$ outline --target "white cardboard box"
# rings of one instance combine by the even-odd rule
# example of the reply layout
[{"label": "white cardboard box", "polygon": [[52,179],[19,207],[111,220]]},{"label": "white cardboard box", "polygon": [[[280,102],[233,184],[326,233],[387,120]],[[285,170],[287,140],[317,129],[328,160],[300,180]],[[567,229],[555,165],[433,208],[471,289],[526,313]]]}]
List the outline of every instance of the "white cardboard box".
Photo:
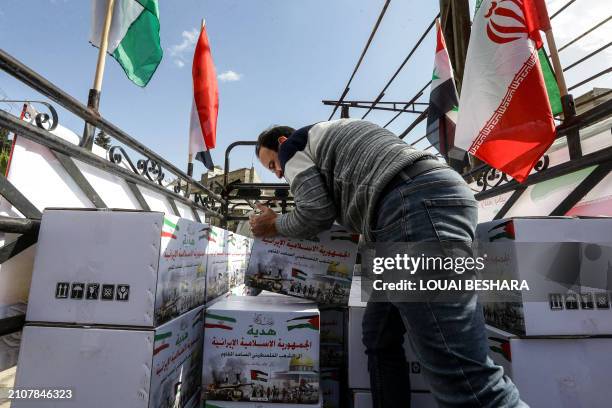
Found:
[{"label": "white cardboard box", "polygon": [[[354,389],[370,389],[370,379],[368,370],[367,357],[365,353],[365,347],[362,341],[362,325],[366,303],[361,301],[361,277],[354,276],[351,288],[351,294],[349,302],[348,345],[348,378],[349,388]],[[423,375],[421,369],[421,365],[413,351],[407,336],[405,336],[404,349],[410,373],[410,385],[412,390],[422,390],[426,391],[430,388]]]},{"label": "white cardboard box", "polygon": [[[612,233],[612,218],[597,218],[581,219],[565,217],[521,217],[478,224],[477,235],[479,241],[487,242],[488,259],[486,265],[485,277],[493,279],[507,277],[527,281],[531,292],[515,292],[516,301],[496,302],[482,302],[487,323],[519,335],[591,335],[612,334],[612,313],[609,289],[612,285]],[[575,286],[570,280],[580,283]]]},{"label": "white cardboard box", "polygon": [[151,327],[156,326],[204,303],[205,275],[206,225],[157,212],[92,210],[58,210],[50,209],[43,212],[26,318],[32,322],[126,325]]},{"label": "white cardboard box", "polygon": [[317,404],[292,404],[274,403],[252,402],[237,402],[215,401],[202,401],[202,408],[322,408],[323,406],[321,402]]},{"label": "white cardboard box", "polygon": [[319,234],[315,240],[302,240],[282,237],[255,239],[247,269],[245,282],[247,286],[314,300],[321,304],[328,304],[347,305],[353,268],[356,260],[358,235],[349,232],[338,226],[333,226],[331,230]]},{"label": "white cardboard box", "polygon": [[208,238],[207,256],[206,265],[206,301],[208,302],[222,296],[230,290],[229,284],[228,261],[228,236],[229,232],[219,227],[211,226]]},{"label": "white cardboard box", "polygon": [[[411,408],[439,408],[432,394],[428,392],[411,392]],[[353,393],[353,408],[372,408],[372,397],[370,392],[362,391],[357,391]]]},{"label": "white cardboard box", "polygon": [[228,273],[229,289],[231,290],[243,284],[245,279],[245,275],[251,250],[253,239],[228,231],[227,235],[228,251]]},{"label": "white cardboard box", "polygon": [[612,338],[520,338],[491,326],[487,326],[487,335],[490,349],[489,354],[496,363],[504,368],[505,372],[516,385],[523,400],[531,407],[605,408],[611,406],[612,390],[610,379],[610,369],[612,365]]},{"label": "white cardboard box", "polygon": [[297,299],[293,301],[285,296],[277,296],[240,297],[234,296],[222,300],[207,309],[205,314],[203,398],[209,401],[232,401],[318,404],[319,398],[319,312],[315,303]]},{"label": "white cardboard box", "polygon": [[202,363],[202,339],[203,305],[155,329],[137,330],[132,329],[47,326],[28,325],[24,327],[15,386],[24,389],[38,388],[71,390],[72,398],[53,402],[42,400],[16,400],[11,404],[13,408],[54,406],[71,407],[98,407],[165,408],[175,401],[181,401],[184,407],[196,407],[200,399]]}]

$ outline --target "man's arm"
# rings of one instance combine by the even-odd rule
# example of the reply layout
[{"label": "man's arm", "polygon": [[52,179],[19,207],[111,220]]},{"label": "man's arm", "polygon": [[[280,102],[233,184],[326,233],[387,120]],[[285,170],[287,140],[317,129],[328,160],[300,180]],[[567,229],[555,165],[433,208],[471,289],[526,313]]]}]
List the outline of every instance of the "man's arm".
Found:
[{"label": "man's arm", "polygon": [[295,206],[294,210],[286,214],[280,215],[275,219],[275,226],[278,233],[290,237],[307,239],[313,237],[319,233],[330,228],[336,218],[336,209],[323,180],[321,175],[316,167],[312,166],[298,174],[292,182],[292,191],[295,202]]}]

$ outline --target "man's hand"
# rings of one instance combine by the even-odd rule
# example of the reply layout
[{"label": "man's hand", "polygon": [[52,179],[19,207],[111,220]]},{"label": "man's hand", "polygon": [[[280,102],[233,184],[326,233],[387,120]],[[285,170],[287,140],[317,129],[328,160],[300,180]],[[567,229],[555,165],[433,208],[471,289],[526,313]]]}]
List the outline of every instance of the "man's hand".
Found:
[{"label": "man's hand", "polygon": [[257,208],[261,211],[261,214],[256,216],[254,215],[251,216],[249,221],[251,229],[255,237],[270,237],[278,235],[275,225],[277,214],[271,209],[261,204],[257,204]]}]

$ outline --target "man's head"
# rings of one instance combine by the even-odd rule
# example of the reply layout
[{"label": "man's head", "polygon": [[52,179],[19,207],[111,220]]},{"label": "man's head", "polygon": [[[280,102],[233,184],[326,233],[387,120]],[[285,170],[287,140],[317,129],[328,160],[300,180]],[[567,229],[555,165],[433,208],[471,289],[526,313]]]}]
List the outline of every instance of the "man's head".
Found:
[{"label": "man's head", "polygon": [[274,173],[275,173],[278,178],[283,178],[283,172],[281,167],[278,153],[280,146],[296,130],[288,126],[272,126],[261,133],[258,138],[256,146],[256,154],[262,165]]}]

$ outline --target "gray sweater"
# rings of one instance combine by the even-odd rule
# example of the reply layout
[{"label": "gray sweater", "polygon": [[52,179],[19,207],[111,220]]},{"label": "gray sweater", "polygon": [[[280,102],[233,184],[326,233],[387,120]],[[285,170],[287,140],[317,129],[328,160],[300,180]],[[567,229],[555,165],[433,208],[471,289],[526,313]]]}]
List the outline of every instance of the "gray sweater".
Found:
[{"label": "gray sweater", "polygon": [[276,228],[280,234],[291,237],[308,238],[330,228],[334,221],[354,232],[363,234],[366,241],[372,241],[371,230],[375,215],[376,204],[382,190],[399,171],[411,165],[416,159],[426,156],[436,157],[430,153],[416,150],[389,131],[367,121],[348,119],[322,122],[295,131],[279,149],[279,158],[291,191],[295,199],[295,209],[291,212],[277,217]]}]

